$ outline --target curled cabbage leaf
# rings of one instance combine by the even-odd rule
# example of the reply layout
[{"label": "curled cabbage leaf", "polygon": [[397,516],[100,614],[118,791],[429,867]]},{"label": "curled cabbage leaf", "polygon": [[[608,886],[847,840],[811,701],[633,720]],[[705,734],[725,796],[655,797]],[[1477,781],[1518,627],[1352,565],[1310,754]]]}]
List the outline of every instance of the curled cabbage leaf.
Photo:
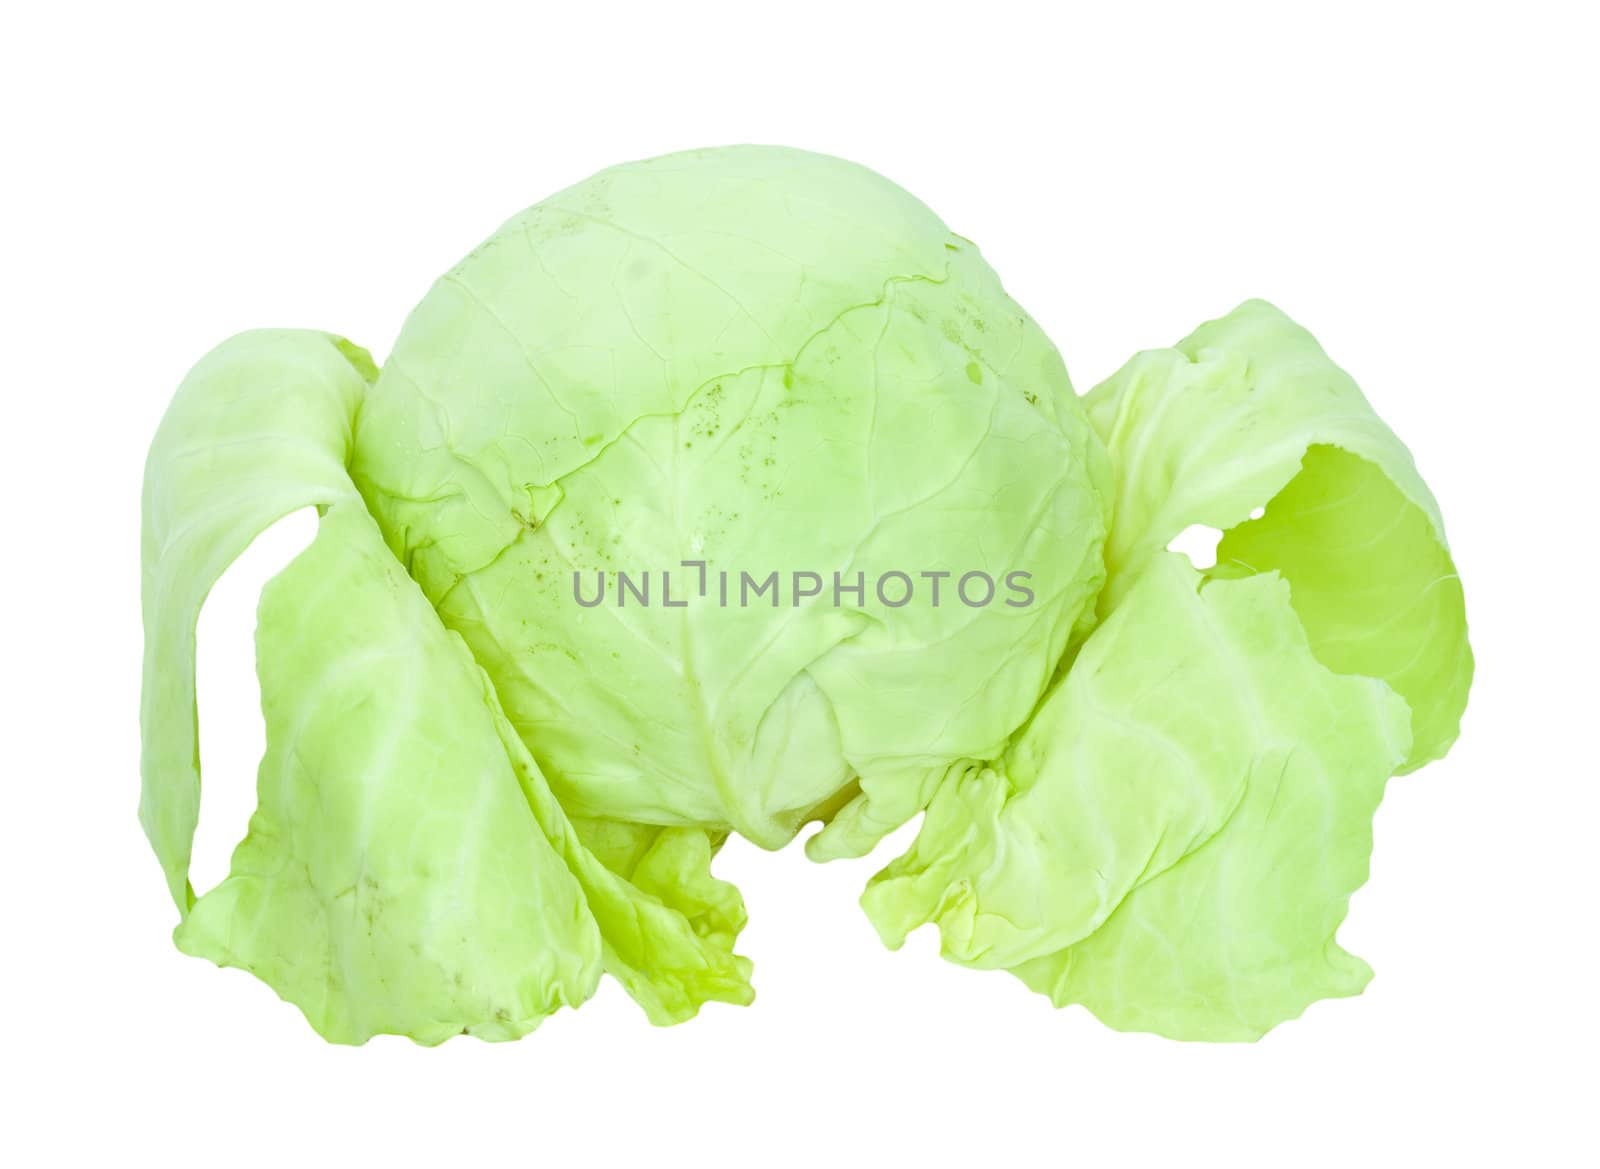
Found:
[{"label": "curled cabbage leaf", "polygon": [[[331,1040],[354,1043],[388,1031],[431,1044],[463,1031],[491,1039],[518,1038],[562,1005],[576,1005],[593,993],[602,969],[613,973],[658,1023],[688,1018],[705,1000],[749,1001],[748,963],[731,952],[744,915],[737,891],[709,876],[710,841],[690,828],[658,833],[626,860],[634,878],[606,866],[563,811],[502,711],[491,682],[390,553],[346,471],[352,418],[373,370],[365,354],[339,339],[306,331],[244,333],[203,359],[181,386],[151,448],[145,498],[145,680],[142,818],[184,917],[174,936],[183,951],[256,973]],[[193,639],[200,605],[219,574],[261,529],[306,505],[320,511],[317,537],[262,593],[256,642],[268,745],[258,779],[259,804],[224,882],[197,899],[187,879],[200,793]]]},{"label": "curled cabbage leaf", "polygon": [[[1091,420],[1109,448],[1117,490],[1098,628],[1082,643],[1024,730],[993,760],[956,765],[936,782],[913,848],[874,878],[862,903],[890,946],[923,922],[936,922],[946,957],[974,967],[1008,969],[1058,1003],[1081,1002],[1112,1026],[1190,1039],[1252,1039],[1319,999],[1359,993],[1372,972],[1334,941],[1350,895],[1366,879],[1373,817],[1388,777],[1439,757],[1455,738],[1472,672],[1461,591],[1435,504],[1403,447],[1311,337],[1272,306],[1256,300],[1201,328],[1173,349],[1142,353],[1087,396]],[[1201,572],[1165,545],[1196,523],[1223,530],[1216,565]]]}]

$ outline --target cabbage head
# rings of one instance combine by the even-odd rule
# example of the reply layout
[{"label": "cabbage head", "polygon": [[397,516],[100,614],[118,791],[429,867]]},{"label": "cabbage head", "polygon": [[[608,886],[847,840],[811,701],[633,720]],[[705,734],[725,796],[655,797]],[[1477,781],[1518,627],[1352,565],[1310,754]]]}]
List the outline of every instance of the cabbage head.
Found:
[{"label": "cabbage head", "polygon": [[[1171,349],[1148,352],[1080,399],[1056,350],[969,243],[903,190],[857,165],[792,149],[740,147],[667,156],[604,171],[513,218],[433,285],[381,366],[340,336],[288,329],[242,333],[203,358],[181,385],[151,447],[144,488],[143,822],[178,906],[182,950],[256,973],[331,1040],[517,1038],[612,974],[659,1024],[690,1018],[704,1001],[749,1002],[749,962],[733,952],[744,904],[709,866],[730,833],[778,849],[814,820],[813,858],[858,856],[921,813],[916,842],[872,881],[862,903],[887,943],[934,922],[953,961],[1011,971],[1058,1002],[1083,1002],[1112,1025],[1189,1038],[1252,1038],[1323,997],[1357,992],[1370,972],[1332,940],[1350,894],[1365,878],[1372,815],[1388,776],[1437,758],[1454,738],[1472,668],[1460,593],[1436,505],[1398,442],[1311,338],[1271,306],[1252,301]],[[320,513],[315,541],[263,590],[256,643],[267,739],[254,816],[223,883],[197,897],[187,876],[200,799],[194,668],[195,624],[208,589],[257,532],[304,506]],[[1193,523],[1224,531],[1216,565],[1201,570],[1165,546]]]}]

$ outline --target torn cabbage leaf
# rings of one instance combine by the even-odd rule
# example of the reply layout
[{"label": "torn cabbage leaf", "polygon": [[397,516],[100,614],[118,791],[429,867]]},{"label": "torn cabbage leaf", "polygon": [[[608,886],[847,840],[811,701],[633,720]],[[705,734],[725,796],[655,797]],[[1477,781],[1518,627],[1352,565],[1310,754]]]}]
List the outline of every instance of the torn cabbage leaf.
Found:
[{"label": "torn cabbage leaf", "polygon": [[[1461,593],[1436,506],[1403,447],[1308,334],[1259,300],[1199,329],[1175,349],[1141,354],[1087,397],[1092,420],[1109,449],[1117,489],[1099,626],[1080,647],[1028,725],[995,761],[954,766],[937,781],[913,848],[872,880],[862,904],[892,947],[921,923],[937,922],[946,956],[973,967],[1009,969],[1059,1004],[1081,1002],[1111,1026],[1189,1039],[1254,1039],[1318,999],[1359,993],[1371,971],[1334,940],[1350,895],[1366,878],[1373,815],[1388,777],[1439,757],[1454,739],[1472,673]],[[1192,523],[1224,528],[1216,567],[1202,573],[1164,545]]]},{"label": "torn cabbage leaf", "polygon": [[[147,473],[145,550],[147,643],[142,816],[184,918],[174,936],[184,951],[249,970],[302,1010],[319,1033],[342,1043],[394,1032],[431,1044],[463,1031],[491,1039],[516,1038],[561,1006],[590,996],[603,969],[615,975],[657,1023],[687,1019],[705,1000],[749,1001],[748,963],[731,952],[744,912],[736,891],[709,876],[710,842],[691,828],[649,845],[642,886],[609,869],[587,848],[506,721],[492,685],[457,634],[448,631],[390,551],[345,471],[354,412],[372,372],[363,352],[323,333],[248,333],[221,345],[184,380],[153,445]],[[193,672],[195,622],[208,587],[257,532],[287,512],[311,504],[322,512],[314,543],[264,589],[256,641],[268,746],[258,780],[259,804],[224,882],[197,900],[186,878],[200,794]]]},{"label": "torn cabbage leaf", "polygon": [[[1098,605],[1102,615],[1114,608],[1146,560],[1191,524],[1223,530],[1214,577],[1278,571],[1290,584],[1293,603],[1319,660],[1335,671],[1383,678],[1412,706],[1414,743],[1404,771],[1441,757],[1455,739],[1472,674],[1461,584],[1450,556],[1439,509],[1403,444],[1375,414],[1352,379],[1329,359],[1311,335],[1271,305],[1257,299],[1202,327],[1172,349],[1142,353],[1086,397],[1090,417],[1116,465],[1116,521],[1106,546],[1108,581]],[[1265,504],[1265,515],[1251,521],[1251,511]]]}]

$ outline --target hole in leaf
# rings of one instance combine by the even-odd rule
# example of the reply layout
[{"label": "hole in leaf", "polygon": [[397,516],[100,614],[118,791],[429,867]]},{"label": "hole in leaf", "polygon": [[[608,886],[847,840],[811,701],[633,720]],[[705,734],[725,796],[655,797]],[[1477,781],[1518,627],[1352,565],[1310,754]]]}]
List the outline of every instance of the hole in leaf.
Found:
[{"label": "hole in leaf", "polygon": [[266,743],[255,665],[256,610],[262,587],[310,544],[316,532],[317,512],[309,508],[288,515],[259,535],[221,577],[204,603],[197,626],[196,685],[202,782],[201,812],[193,846],[190,880],[198,896],[209,890],[227,875],[233,850],[243,838],[256,803],[256,774]]},{"label": "hole in leaf", "polygon": [[1216,550],[1222,534],[1220,530],[1206,525],[1194,524],[1186,528],[1171,540],[1167,546],[1168,550],[1181,553],[1186,556],[1197,570],[1204,570],[1214,567],[1216,562]]}]

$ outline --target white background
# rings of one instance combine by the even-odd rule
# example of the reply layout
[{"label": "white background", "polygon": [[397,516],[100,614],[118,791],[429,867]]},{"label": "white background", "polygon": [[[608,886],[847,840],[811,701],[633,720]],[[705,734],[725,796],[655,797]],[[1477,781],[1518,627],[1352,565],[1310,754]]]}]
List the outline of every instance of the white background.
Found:
[{"label": "white background", "polygon": [[[3,1058],[14,1080],[0,1139],[48,1163],[88,1152],[178,1165],[416,1163],[1264,1164],[1468,1162],[1595,1163],[1595,505],[1597,342],[1596,32],[1581,4],[1091,6],[861,3],[591,6],[347,10],[334,5],[40,7],[2,32],[5,510]],[[856,158],[907,186],[979,246],[1063,351],[1080,389],[1250,295],[1266,296],[1311,327],[1410,446],[1443,506],[1466,591],[1479,672],[1461,740],[1448,760],[1394,783],[1378,818],[1373,873],[1340,937],[1378,970],[1365,996],[1317,1006],[1255,1046],[1196,1046],[1110,1032],[1080,1010],[1058,1012],[1010,978],[942,964],[930,936],[887,954],[853,903],[874,862],[823,867],[732,843],[717,866],[748,898],[759,1003],[656,1031],[615,985],[517,1044],[327,1046],[261,983],[179,955],[168,940],[175,915],[137,824],[138,494],[144,447],[187,365],[226,334],[263,324],[332,328],[383,355],[430,280],[519,208],[610,163],[675,149],[740,141],[782,142]],[[196,884],[216,880],[246,820],[260,735],[249,656],[255,589],[309,537],[304,515],[268,534],[220,589],[200,628],[206,795]]]}]

